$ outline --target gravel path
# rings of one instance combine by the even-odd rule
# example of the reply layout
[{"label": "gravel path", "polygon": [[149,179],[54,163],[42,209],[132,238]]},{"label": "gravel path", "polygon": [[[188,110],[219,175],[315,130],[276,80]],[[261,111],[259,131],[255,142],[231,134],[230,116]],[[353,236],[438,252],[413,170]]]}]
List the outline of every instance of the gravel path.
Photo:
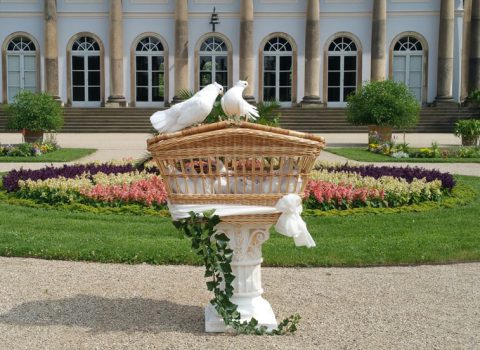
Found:
[{"label": "gravel path", "polygon": [[264,268],[263,273],[265,295],[279,318],[298,312],[302,317],[299,331],[293,336],[276,337],[238,336],[203,333],[203,308],[210,298],[204,284],[202,268],[183,266],[122,265],[56,261],[16,258],[0,258],[0,345],[3,349],[283,349],[478,349],[480,345],[480,263],[439,266],[356,268]]}]

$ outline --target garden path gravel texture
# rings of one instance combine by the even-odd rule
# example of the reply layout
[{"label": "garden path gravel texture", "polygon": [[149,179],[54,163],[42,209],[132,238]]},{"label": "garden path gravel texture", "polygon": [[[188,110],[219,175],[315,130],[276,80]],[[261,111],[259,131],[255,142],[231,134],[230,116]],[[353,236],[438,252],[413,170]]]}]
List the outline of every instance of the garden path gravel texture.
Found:
[{"label": "garden path gravel texture", "polygon": [[355,268],[263,268],[264,296],[269,300],[278,319],[297,312],[303,317],[297,334],[286,336],[235,336],[227,334],[204,334],[203,308],[211,296],[206,289],[202,267],[103,264],[0,257],[0,348],[7,349],[295,349],[479,349],[480,342],[480,263],[434,266]]}]

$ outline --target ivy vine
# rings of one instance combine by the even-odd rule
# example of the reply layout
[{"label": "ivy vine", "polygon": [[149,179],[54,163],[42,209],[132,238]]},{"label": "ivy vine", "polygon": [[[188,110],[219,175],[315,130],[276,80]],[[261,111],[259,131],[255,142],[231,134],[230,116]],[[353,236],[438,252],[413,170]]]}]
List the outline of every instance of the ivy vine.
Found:
[{"label": "ivy vine", "polygon": [[233,287],[232,283],[235,278],[232,272],[231,264],[233,257],[233,251],[228,247],[229,237],[223,233],[217,233],[215,226],[221,222],[219,215],[214,215],[214,210],[204,212],[202,215],[190,211],[188,218],[173,222],[175,227],[184,233],[184,235],[191,239],[191,246],[193,251],[202,258],[205,266],[205,278],[209,279],[206,283],[208,290],[214,292],[214,298],[210,302],[222,318],[226,326],[230,326],[237,334],[274,335],[281,335],[295,332],[300,319],[298,314],[293,315],[280,322],[277,328],[269,331],[266,326],[259,325],[257,320],[253,318],[249,321],[240,321],[241,317],[236,304],[232,303],[230,299],[233,295]]}]

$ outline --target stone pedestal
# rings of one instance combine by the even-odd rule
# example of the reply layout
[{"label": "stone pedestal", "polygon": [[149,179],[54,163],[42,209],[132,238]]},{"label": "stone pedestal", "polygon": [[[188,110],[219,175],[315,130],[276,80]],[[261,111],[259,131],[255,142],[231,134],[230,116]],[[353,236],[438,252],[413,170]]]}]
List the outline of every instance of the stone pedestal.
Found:
[{"label": "stone pedestal", "polygon": [[[258,319],[259,325],[265,325],[270,331],[278,326],[275,317],[269,302],[262,297],[263,291],[261,284],[261,273],[262,253],[261,248],[264,242],[268,241],[269,235],[270,224],[234,224],[221,222],[217,227],[217,232],[226,234],[230,238],[229,246],[233,251],[233,260],[231,265],[235,278],[233,282],[234,294],[231,301],[237,305],[241,316],[241,321],[248,321],[252,318]],[[224,323],[222,318],[218,315],[213,305],[209,304],[205,309],[205,332],[224,332],[228,330]]]}]

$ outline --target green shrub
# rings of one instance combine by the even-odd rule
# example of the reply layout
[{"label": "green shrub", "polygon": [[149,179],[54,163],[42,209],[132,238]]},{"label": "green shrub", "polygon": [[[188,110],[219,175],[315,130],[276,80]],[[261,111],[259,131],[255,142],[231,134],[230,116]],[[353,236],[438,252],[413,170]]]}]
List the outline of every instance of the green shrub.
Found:
[{"label": "green shrub", "polygon": [[12,104],[8,105],[6,110],[8,115],[7,128],[13,130],[20,130],[24,129],[32,131],[41,131],[45,132],[50,131],[58,131],[63,125],[63,119],[62,110],[59,104],[51,96],[46,93],[33,93],[29,91],[23,91],[16,95]]},{"label": "green shrub", "polygon": [[370,82],[361,88],[357,93],[349,95],[347,99],[347,120],[354,125],[372,125],[387,126],[404,129],[417,125],[420,109],[420,105],[416,99],[405,84],[396,82],[392,80],[376,81]]},{"label": "green shrub", "polygon": [[465,145],[478,145],[478,140],[480,136],[480,119],[466,119],[464,120],[460,120],[456,122],[454,130],[454,135],[462,137],[462,142]]}]

